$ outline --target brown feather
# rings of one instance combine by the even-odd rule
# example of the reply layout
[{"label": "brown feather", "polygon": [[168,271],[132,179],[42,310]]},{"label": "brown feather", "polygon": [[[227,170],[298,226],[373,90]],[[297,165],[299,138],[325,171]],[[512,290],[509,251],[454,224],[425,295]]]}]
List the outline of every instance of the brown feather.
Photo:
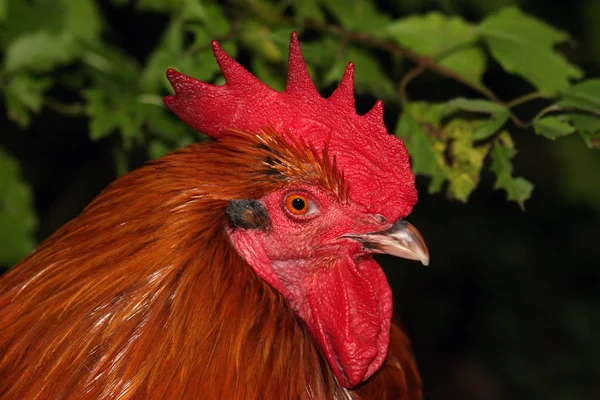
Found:
[{"label": "brown feather", "polygon": [[38,249],[0,279],[0,399],[195,399],[420,399],[420,382],[405,335],[394,326],[388,361],[381,371],[353,392],[341,388],[304,326],[280,295],[258,277],[233,248],[228,239],[225,210],[230,200],[259,198],[274,189],[300,181],[320,185],[345,200],[348,192],[344,182],[329,159],[302,145],[289,145],[275,132],[267,130],[257,135],[239,132],[218,142],[193,145],[126,175],[109,186],[79,215],[42,244]]}]

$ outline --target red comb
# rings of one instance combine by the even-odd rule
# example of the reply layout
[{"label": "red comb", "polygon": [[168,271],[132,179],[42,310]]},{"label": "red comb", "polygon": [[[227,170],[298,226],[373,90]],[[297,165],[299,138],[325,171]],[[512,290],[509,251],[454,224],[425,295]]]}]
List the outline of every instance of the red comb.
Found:
[{"label": "red comb", "polygon": [[166,105],[186,123],[197,130],[217,139],[227,134],[229,130],[257,131],[271,125],[278,131],[300,138],[320,151],[327,143],[330,156],[336,158],[337,165],[349,183],[350,196],[353,201],[363,205],[367,212],[378,213],[391,220],[408,215],[418,200],[406,148],[401,140],[388,134],[383,121],[383,103],[378,100],[369,112],[362,116],[357,114],[354,105],[354,70],[352,62],[348,64],[340,84],[331,96],[326,99],[320,96],[309,75],[299,46],[297,32],[291,34],[288,77],[285,91],[278,92],[268,87],[226,54],[215,40],[212,44],[214,54],[226,80],[225,86],[218,86],[199,81],[171,69],[166,72],[176,94],[164,99]]}]

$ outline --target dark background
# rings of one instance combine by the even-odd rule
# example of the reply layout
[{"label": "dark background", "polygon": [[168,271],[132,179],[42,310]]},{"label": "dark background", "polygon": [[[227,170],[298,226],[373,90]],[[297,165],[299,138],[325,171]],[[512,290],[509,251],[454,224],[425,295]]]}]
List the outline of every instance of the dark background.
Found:
[{"label": "dark background", "polygon": [[[427,399],[600,399],[600,249],[600,153],[588,150],[578,136],[551,142],[525,130],[517,131],[515,137],[519,153],[515,159],[516,174],[525,176],[537,186],[524,212],[514,203],[505,201],[505,192],[493,189],[494,177],[485,172],[479,187],[466,205],[448,200],[442,195],[427,195],[427,179],[418,178],[420,201],[409,219],[425,236],[431,252],[430,267],[384,257],[380,259],[388,275],[395,294],[396,311],[410,335],[423,377]],[[40,220],[38,239],[42,240],[75,215],[107,184],[115,178],[111,138],[96,142],[89,140],[87,118],[67,118],[47,110],[35,118],[30,128],[21,131],[0,112],[0,144],[21,161],[25,179],[33,185],[36,208]],[[588,76],[600,76],[600,8],[597,0],[552,2],[540,0],[516,1],[388,1],[380,1],[380,7],[399,14],[438,9],[476,20],[502,4],[517,3],[525,10],[572,34],[576,43],[565,50],[572,61],[583,68]],[[110,25],[112,39],[142,61],[154,47],[166,22],[160,15],[136,12],[132,7],[117,8],[105,6],[104,16]],[[428,100],[445,99],[461,94],[462,88],[428,73],[411,85],[411,94]],[[504,100],[525,92],[522,81],[508,79],[496,65],[486,76],[486,83]],[[145,157],[145,149],[132,150],[132,165],[141,165]],[[390,127],[394,125],[399,109],[386,109]],[[534,104],[516,109],[519,114],[528,115],[538,108]],[[358,98],[359,108],[371,106],[373,98]]]}]

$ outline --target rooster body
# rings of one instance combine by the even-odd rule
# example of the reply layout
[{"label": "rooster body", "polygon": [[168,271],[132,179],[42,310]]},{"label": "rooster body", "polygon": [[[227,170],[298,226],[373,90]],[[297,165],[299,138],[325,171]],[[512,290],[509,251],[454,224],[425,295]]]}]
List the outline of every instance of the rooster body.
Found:
[{"label": "rooster body", "polygon": [[[365,208],[354,203],[348,181],[327,149],[292,139],[279,129],[270,126],[253,130],[235,130],[213,142],[193,145],[170,154],[118,179],[103,191],[80,215],[68,223],[0,280],[0,399],[66,398],[75,399],[421,399],[420,380],[407,338],[397,325],[390,324],[391,312],[389,290],[368,251],[380,237],[370,232],[398,230],[383,216],[351,219]],[[358,295],[354,292],[367,293],[367,311],[345,304]],[[341,323],[322,309],[342,303]],[[330,294],[339,273],[347,282],[344,290]],[[325,224],[315,222],[326,215]]]}]

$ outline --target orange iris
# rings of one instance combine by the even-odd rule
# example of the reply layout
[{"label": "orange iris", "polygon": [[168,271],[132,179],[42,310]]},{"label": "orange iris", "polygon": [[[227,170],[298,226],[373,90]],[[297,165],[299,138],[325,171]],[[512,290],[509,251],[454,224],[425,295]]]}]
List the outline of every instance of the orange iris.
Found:
[{"label": "orange iris", "polygon": [[297,194],[292,194],[286,198],[285,204],[288,211],[295,215],[305,215],[309,208],[309,200],[304,196]]}]

